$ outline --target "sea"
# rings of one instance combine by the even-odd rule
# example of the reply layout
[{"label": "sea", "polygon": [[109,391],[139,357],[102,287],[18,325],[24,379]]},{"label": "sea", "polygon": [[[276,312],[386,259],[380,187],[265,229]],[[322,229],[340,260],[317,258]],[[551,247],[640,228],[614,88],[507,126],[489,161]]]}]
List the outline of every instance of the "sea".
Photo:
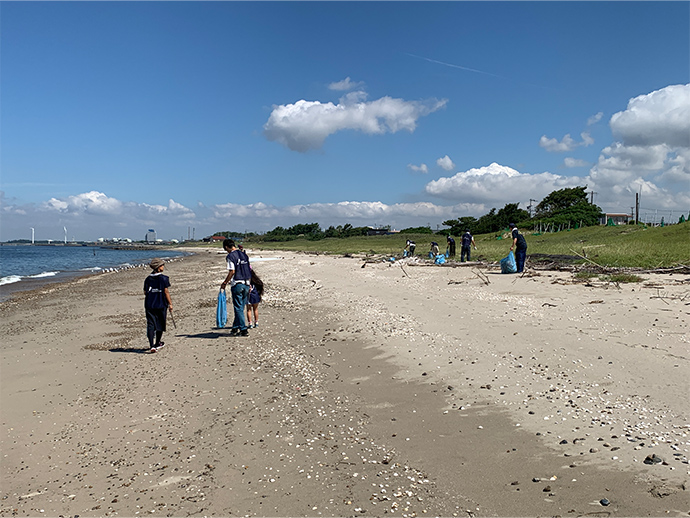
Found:
[{"label": "sea", "polygon": [[71,278],[108,271],[113,271],[135,267],[147,263],[154,257],[168,258],[181,257],[187,253],[169,249],[118,249],[109,247],[89,246],[41,245],[0,245],[0,300],[6,300],[12,292],[36,287],[39,282],[60,282]]}]

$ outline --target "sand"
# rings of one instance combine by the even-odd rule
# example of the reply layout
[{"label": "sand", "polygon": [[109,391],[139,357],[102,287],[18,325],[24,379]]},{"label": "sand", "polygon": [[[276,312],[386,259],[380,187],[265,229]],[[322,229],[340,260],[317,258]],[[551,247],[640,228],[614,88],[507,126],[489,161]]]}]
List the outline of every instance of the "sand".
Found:
[{"label": "sand", "polygon": [[258,327],[246,339],[215,328],[215,300],[224,274],[223,252],[208,250],[168,263],[176,325],[163,336],[167,347],[148,355],[141,289],[147,270],[142,268],[96,275],[18,294],[0,305],[1,356],[0,403],[2,472],[0,516],[204,516],[688,516],[690,425],[688,417],[690,280],[686,275],[645,275],[643,284],[573,283],[570,273],[531,270],[519,277],[481,266],[429,266],[418,260],[364,262],[362,257],[250,252],[250,258],[281,257],[253,263],[267,285]]}]

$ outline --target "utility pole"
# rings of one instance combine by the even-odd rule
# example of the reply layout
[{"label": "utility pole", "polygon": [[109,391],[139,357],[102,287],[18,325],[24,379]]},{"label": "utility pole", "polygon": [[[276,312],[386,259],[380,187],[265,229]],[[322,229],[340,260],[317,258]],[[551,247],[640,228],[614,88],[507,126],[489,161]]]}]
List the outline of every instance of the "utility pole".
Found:
[{"label": "utility pole", "polygon": [[639,221],[639,193],[636,193],[635,213],[635,224],[637,225]]},{"label": "utility pole", "polygon": [[531,219],[533,214],[532,212],[533,206],[533,202],[534,202],[538,201],[534,199],[531,199],[529,200],[530,204],[528,207],[528,209],[530,213],[530,217]]},{"label": "utility pole", "polygon": [[591,191],[590,194],[590,204],[593,204],[593,199],[595,194],[599,194],[593,191]]}]

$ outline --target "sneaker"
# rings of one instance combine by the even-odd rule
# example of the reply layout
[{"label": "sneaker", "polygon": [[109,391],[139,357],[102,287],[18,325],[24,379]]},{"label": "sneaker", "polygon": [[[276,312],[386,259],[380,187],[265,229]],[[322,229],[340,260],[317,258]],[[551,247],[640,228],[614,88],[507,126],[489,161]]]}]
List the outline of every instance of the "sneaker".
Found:
[{"label": "sneaker", "polygon": [[154,347],[155,350],[157,351],[164,347],[165,345],[165,343],[163,342],[161,342],[155,346]]},{"label": "sneaker", "polygon": [[258,322],[255,322],[253,326],[255,328],[259,327],[258,326]]},{"label": "sneaker", "polygon": [[147,352],[150,354],[154,353],[156,352],[156,348],[155,347],[151,347]]},{"label": "sneaker", "polygon": [[248,330],[245,329],[240,332],[240,336],[244,337],[249,336]]},{"label": "sneaker", "polygon": [[230,334],[230,336],[235,336],[239,335],[240,332],[239,329],[235,328],[232,328]]}]

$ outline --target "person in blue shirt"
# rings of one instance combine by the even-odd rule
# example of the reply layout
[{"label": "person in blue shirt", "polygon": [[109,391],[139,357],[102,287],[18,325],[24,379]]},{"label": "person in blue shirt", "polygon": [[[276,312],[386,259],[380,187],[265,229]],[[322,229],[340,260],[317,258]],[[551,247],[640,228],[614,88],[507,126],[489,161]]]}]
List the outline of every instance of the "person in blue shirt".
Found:
[{"label": "person in blue shirt", "polygon": [[454,258],[456,254],[456,244],[454,239],[451,235],[447,235],[447,242],[449,254],[448,253],[449,258]]},{"label": "person in blue shirt", "polygon": [[523,272],[526,258],[527,243],[523,235],[518,230],[514,223],[510,223],[509,226],[511,230],[512,243],[510,250],[514,250],[517,269],[517,273]]},{"label": "person in blue shirt", "polygon": [[226,258],[228,273],[225,279],[221,285],[221,289],[225,289],[226,285],[230,282],[234,317],[231,333],[231,336],[249,336],[245,318],[245,309],[250,290],[251,274],[251,268],[247,254],[236,246],[234,240],[230,239],[224,239],[223,246],[228,253]]},{"label": "person in blue shirt", "polygon": [[461,238],[461,262],[470,261],[471,247],[474,246],[475,251],[477,248],[474,239],[469,229],[467,229]]},{"label": "person in blue shirt", "polygon": [[166,329],[167,311],[172,311],[173,308],[169,290],[170,284],[169,277],[163,274],[165,263],[161,258],[156,258],[151,261],[150,266],[153,271],[145,280],[144,285],[144,291],[145,299],[144,303],[147,322],[147,336],[149,343],[149,352],[154,353],[165,345],[161,340],[163,333]]}]

